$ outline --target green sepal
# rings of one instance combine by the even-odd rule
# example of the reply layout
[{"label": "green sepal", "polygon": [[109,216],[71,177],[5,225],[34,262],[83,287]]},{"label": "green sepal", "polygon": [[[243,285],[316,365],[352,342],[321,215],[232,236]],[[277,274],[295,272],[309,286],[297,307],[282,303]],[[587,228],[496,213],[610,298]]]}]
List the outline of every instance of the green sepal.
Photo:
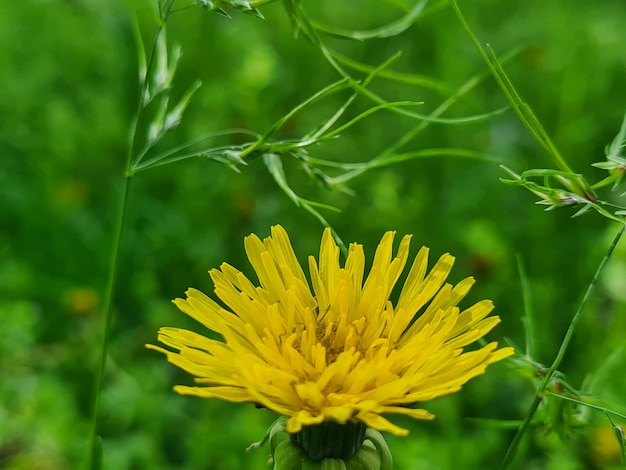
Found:
[{"label": "green sepal", "polygon": [[[340,450],[347,443],[345,439],[356,432],[359,441],[362,442],[357,451],[344,458],[335,457],[313,458],[296,442],[295,435],[290,435],[286,431],[287,418],[281,416],[273,423],[260,441],[250,445],[247,450],[257,449],[269,441],[271,457],[269,462],[273,464],[273,470],[392,470],[392,458],[390,450],[381,433],[375,429],[366,428],[362,435],[360,429],[362,423],[352,423],[349,432],[337,439],[340,443],[335,450]],[[300,439],[311,439],[310,445],[316,448],[328,444],[328,440],[315,435],[315,431],[319,431],[323,428],[318,428],[299,435]],[[326,423],[333,429],[338,423]],[[289,436],[287,439],[283,433]],[[314,431],[311,436],[310,431]]]},{"label": "green sepal", "polygon": [[333,421],[325,421],[319,424],[311,426],[305,426],[297,433],[290,435],[290,439],[297,445],[303,449],[306,454],[314,460],[319,460],[329,458],[335,458],[347,460],[360,450],[365,438],[366,427],[364,423],[360,422],[352,422],[340,423]]},{"label": "green sepal", "polygon": [[285,439],[277,445],[272,455],[273,465],[273,470],[297,470],[304,469],[305,463],[308,459],[299,447],[291,443],[290,439]]}]

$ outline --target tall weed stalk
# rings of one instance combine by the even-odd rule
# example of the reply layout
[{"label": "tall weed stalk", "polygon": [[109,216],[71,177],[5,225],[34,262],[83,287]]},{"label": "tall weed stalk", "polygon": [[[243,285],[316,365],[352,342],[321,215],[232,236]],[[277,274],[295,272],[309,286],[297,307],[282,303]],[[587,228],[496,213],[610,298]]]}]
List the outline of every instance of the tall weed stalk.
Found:
[{"label": "tall weed stalk", "polygon": [[[514,179],[502,179],[505,183],[524,187],[540,198],[539,203],[547,206],[546,211],[569,206],[578,209],[574,216],[579,216],[592,209],[607,219],[618,223],[620,227],[589,284],[577,310],[570,321],[555,358],[549,367],[540,366],[533,356],[534,333],[532,313],[527,309],[524,316],[527,338],[526,352],[520,361],[539,366],[536,372],[541,378],[530,407],[507,450],[500,466],[502,470],[510,468],[515,458],[522,440],[534,422],[541,404],[548,398],[568,401],[605,412],[614,429],[620,430],[616,435],[626,464],[625,442],[621,427],[611,420],[610,415],[625,417],[609,407],[598,406],[577,398],[586,394],[565,383],[563,374],[558,371],[592,293],[626,228],[626,207],[615,205],[596,196],[595,190],[611,184],[616,190],[626,173],[626,160],[623,154],[626,147],[626,115],[617,137],[606,147],[607,160],[592,165],[607,170],[609,176],[594,184],[590,184],[582,174],[575,173],[560,152],[529,105],[523,100],[489,44],[483,48],[461,11],[456,0],[450,0],[451,6],[474,46],[487,65],[497,83],[515,111],[520,120],[551,159],[556,169],[545,168],[527,170],[519,174],[508,168],[501,166]],[[532,178],[543,178],[543,184],[536,182]],[[552,424],[546,423],[549,429],[553,429]]]}]

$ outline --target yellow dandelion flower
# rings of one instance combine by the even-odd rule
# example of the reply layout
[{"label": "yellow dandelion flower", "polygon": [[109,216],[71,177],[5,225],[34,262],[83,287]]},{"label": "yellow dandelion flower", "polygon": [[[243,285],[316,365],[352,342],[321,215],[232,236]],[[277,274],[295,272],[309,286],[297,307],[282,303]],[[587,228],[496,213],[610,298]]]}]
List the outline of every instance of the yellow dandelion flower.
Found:
[{"label": "yellow dandelion flower", "polygon": [[422,247],[415,258],[395,306],[389,298],[408,260],[411,235],[404,236],[394,257],[393,250],[394,232],[386,232],[377,248],[371,269],[365,279],[365,258],[362,244],[351,244],[344,267],[339,263],[340,251],[328,228],[324,231],[318,260],[311,256],[308,261],[312,289],[297,259],[285,230],[278,225],[271,228],[271,236],[262,241],[254,234],[245,238],[245,250],[259,281],[258,287],[237,269],[226,263],[210,271],[217,295],[224,307],[194,288],[186,292],[187,298],[173,301],[181,310],[224,338],[221,342],[180,328],[161,328],[157,339],[174,351],[151,345],[146,346],[166,354],[170,362],[196,376],[196,386],[176,386],[175,391],[181,394],[258,404],[287,417],[287,433],[298,433],[302,428],[326,422],[361,423],[370,428],[405,436],[408,431],[388,421],[383,415],[400,414],[419,419],[432,419],[433,415],[412,405],[458,391],[469,380],[485,372],[487,366],[514,354],[511,347],[500,348],[494,341],[479,349],[464,352],[464,347],[484,336],[501,320],[495,316],[488,316],[494,306],[490,300],[483,300],[462,311],[457,306],[475,281],[470,277],[453,286],[445,282],[455,258],[445,253],[427,273],[428,248]]}]

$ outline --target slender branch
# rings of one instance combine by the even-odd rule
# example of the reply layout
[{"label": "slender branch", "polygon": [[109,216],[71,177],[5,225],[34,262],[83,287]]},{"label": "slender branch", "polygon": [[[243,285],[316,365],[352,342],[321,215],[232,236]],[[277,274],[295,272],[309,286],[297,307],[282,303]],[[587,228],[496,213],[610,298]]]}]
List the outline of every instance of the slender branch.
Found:
[{"label": "slender branch", "polygon": [[126,175],[122,189],[121,200],[114,231],[114,237],[110,255],[110,262],[107,282],[105,289],[104,304],[103,308],[104,318],[103,334],[93,393],[92,424],[90,435],[90,451],[88,469],[100,468],[101,443],[98,435],[100,416],[101,393],[106,365],[107,352],[111,329],[113,315],[111,306],[116,282],[121,238],[124,224],[131,177]]},{"label": "slender branch", "polygon": [[518,271],[520,279],[524,306],[524,315],[523,320],[526,340],[525,357],[531,358],[536,356],[535,343],[536,328],[535,327],[534,313],[532,309],[531,300],[531,291],[521,256],[517,255],[517,259]]},{"label": "slender branch", "polygon": [[587,289],[578,309],[572,319],[556,356],[552,364],[546,373],[542,382],[531,405],[528,413],[523,423],[518,430],[505,455],[505,456],[499,468],[503,470],[508,468],[514,459],[516,452],[543,398],[544,393],[549,385],[555,372],[561,363],[564,357],[575,330],[593,290],[614,250],[626,229],[626,225],[622,225],[607,251],[594,275],[592,280]]},{"label": "slender branch", "polygon": [[527,128],[535,138],[540,145],[548,152],[558,167],[562,170],[569,173],[574,173],[558,150],[530,107],[521,98],[503,69],[489,45],[487,45],[487,53],[482,46],[468,24],[459,7],[456,0],[450,0],[451,5],[462,26],[465,30],[476,49],[489,68],[494,78],[518,115],[519,119]]},{"label": "slender branch", "polygon": [[126,214],[131,179],[133,174],[132,165],[136,142],[136,138],[138,133],[151,71],[154,65],[158,38],[163,33],[166,22],[172,10],[174,0],[167,0],[164,5],[160,0],[158,3],[160,19],[154,38],[145,74],[140,83],[139,94],[136,111],[131,122],[129,135],[119,207],[113,234],[107,282],[104,293],[102,339],[92,397],[92,424],[89,437],[89,446],[87,464],[87,468],[93,470],[101,468],[102,464],[102,443],[99,434],[101,394],[106,367],[108,347],[112,326],[113,315],[112,306],[117,276],[122,235]]}]

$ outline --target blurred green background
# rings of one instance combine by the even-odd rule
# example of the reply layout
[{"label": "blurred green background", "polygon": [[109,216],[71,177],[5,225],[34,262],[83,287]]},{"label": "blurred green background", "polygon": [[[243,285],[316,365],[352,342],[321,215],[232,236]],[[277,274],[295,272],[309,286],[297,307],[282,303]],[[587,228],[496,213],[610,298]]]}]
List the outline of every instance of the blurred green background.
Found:
[{"label": "blurred green background", "polygon": [[[150,0],[26,0],[0,3],[0,429],[0,469],[75,469],[86,456],[92,389],[102,327],[101,309],[125,158],[128,127],[137,102],[136,48],[132,30],[136,18],[147,45],[156,27]],[[322,225],[287,199],[259,161],[253,161],[239,174],[214,162],[198,159],[148,170],[133,177],[114,303],[115,316],[102,407],[105,469],[266,469],[266,449],[245,454],[245,447],[261,437],[275,416],[255,407],[177,396],[170,387],[192,380],[143,345],[155,341],[159,326],[183,326],[203,331],[169,302],[191,286],[212,292],[207,270],[225,261],[251,274],[243,249],[243,237],[252,232],[267,237],[271,224],[283,224],[302,260],[318,251]],[[350,182],[354,196],[323,189],[295,164],[285,162],[288,179],[301,196],[334,205],[342,210],[323,214],[346,242],[363,242],[370,257],[385,230],[414,234],[414,253],[423,244],[431,247],[432,258],[449,251],[457,256],[452,282],[474,274],[478,281],[464,306],[483,298],[493,299],[503,323],[489,337],[524,344],[522,295],[516,256],[523,260],[538,321],[536,361],[551,363],[568,323],[618,227],[593,213],[573,220],[569,209],[545,213],[529,192],[501,184],[498,163],[439,156],[370,171]],[[626,106],[626,11],[623,0],[486,1],[460,3],[474,30],[500,54],[523,48],[505,67],[572,167],[595,182],[604,176],[590,164],[604,159],[604,147],[617,134]],[[264,7],[265,21],[235,12],[231,20],[195,7],[171,17],[167,37],[184,51],[174,92],[179,94],[197,78],[203,82],[171,142],[223,128],[243,127],[261,132],[298,103],[338,78],[317,50],[302,37],[294,38],[292,24],[279,3]],[[461,393],[424,405],[438,416],[432,423],[395,419],[412,430],[408,438],[389,438],[398,470],[496,469],[514,432],[466,418],[523,419],[534,393],[530,379],[505,362],[467,385]],[[623,345],[626,328],[626,245],[620,244],[578,330],[561,370],[575,387],[605,364],[593,391],[623,413],[626,407]],[[435,8],[398,37],[361,42],[328,39],[333,48],[354,59],[376,66],[400,49],[404,53],[391,69],[433,77],[453,90],[486,69],[449,7]],[[511,110],[490,120],[462,125],[431,125],[405,148],[464,147],[498,156],[499,162],[518,171],[550,167],[550,162]],[[587,425],[561,441],[539,424],[522,447],[516,469],[620,468],[619,451],[605,416],[591,412]],[[327,144],[311,149],[311,156],[344,162],[366,161],[393,143],[417,122],[381,111]],[[341,28],[372,29],[401,16],[406,4],[398,1],[304,1],[310,17]],[[493,80],[488,78],[445,115],[458,117],[489,112],[508,104]],[[426,102],[417,112],[429,113],[447,97],[437,92],[378,78],[371,88],[389,100],[408,99]],[[299,137],[330,115],[349,94],[334,96],[299,115],[278,135],[283,138]],[[371,105],[361,97],[357,110]]]}]

